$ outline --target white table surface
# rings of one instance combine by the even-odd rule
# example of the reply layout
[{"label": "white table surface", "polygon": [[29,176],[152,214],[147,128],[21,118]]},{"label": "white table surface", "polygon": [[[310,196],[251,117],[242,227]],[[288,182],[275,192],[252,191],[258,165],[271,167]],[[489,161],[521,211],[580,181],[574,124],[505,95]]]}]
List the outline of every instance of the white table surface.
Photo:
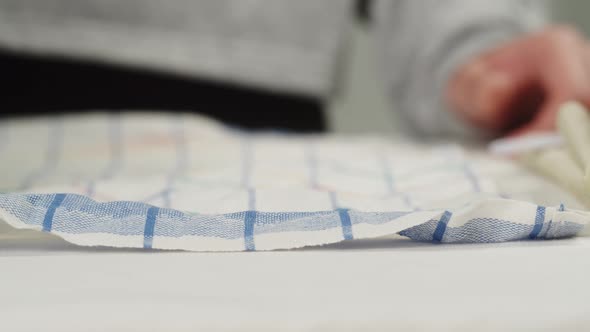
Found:
[{"label": "white table surface", "polygon": [[28,240],[0,240],[0,331],[170,331],[235,330],[271,331],[307,330],[312,331],[402,330],[472,331],[505,329],[578,331],[590,329],[590,290],[587,286],[590,273],[590,238],[577,238],[568,240],[519,242],[490,245],[439,245],[410,242],[400,237],[353,242],[303,250],[247,253],[199,253],[79,248],[56,239],[32,237]]}]

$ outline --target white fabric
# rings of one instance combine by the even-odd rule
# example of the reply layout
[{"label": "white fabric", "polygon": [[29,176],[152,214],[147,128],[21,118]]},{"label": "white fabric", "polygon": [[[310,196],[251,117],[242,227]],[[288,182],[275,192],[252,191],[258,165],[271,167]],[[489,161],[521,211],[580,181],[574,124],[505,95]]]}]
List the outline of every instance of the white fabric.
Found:
[{"label": "white fabric", "polygon": [[[319,136],[295,136],[276,134],[249,135],[227,129],[199,117],[154,115],[127,115],[107,116],[98,114],[93,116],[63,117],[4,123],[5,144],[3,152],[6,157],[0,172],[4,194],[0,194],[0,218],[13,227],[50,232],[79,245],[214,251],[259,250],[285,249],[390,235],[398,233],[416,240],[442,242],[496,242],[525,239],[570,237],[580,232],[589,219],[588,213],[559,205],[544,207],[530,202],[513,200],[511,193],[499,191],[491,174],[502,170],[501,166],[485,156],[480,160],[454,145],[426,146],[410,141],[355,137]],[[518,170],[509,163],[507,169]]]}]

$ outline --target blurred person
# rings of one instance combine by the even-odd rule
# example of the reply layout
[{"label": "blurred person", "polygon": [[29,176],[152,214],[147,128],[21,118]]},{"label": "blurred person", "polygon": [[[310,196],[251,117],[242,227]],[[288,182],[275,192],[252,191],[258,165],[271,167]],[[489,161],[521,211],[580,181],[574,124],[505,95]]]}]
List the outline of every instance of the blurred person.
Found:
[{"label": "blurred person", "polygon": [[[59,111],[140,109],[197,111],[245,128],[277,128],[301,131],[320,131],[325,129],[324,109],[326,101],[337,92],[342,59],[346,54],[346,32],[354,18],[353,1],[307,0],[86,0],[0,0],[0,63],[3,96],[2,112],[9,115]],[[572,27],[547,25],[544,2],[521,0],[476,1],[472,0],[376,0],[368,4],[373,33],[377,34],[382,78],[392,101],[392,110],[401,112],[417,132],[428,135],[498,135],[554,129],[556,111],[561,102],[574,99],[590,106],[590,43]]]}]

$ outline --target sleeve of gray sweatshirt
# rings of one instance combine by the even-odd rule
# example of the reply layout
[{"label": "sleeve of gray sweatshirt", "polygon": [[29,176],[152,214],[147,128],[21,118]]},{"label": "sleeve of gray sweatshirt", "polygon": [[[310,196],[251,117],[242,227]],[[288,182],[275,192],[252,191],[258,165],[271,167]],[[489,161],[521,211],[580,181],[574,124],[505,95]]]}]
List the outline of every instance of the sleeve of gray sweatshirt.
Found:
[{"label": "sleeve of gray sweatshirt", "polygon": [[537,0],[399,0],[378,0],[373,9],[376,22],[376,30],[383,66],[381,72],[396,111],[401,112],[418,133],[429,135],[456,135],[466,137],[478,136],[476,131],[467,124],[458,119],[446,108],[444,100],[444,90],[449,77],[458,66],[477,54],[519,35],[541,27],[545,20],[545,2]]}]

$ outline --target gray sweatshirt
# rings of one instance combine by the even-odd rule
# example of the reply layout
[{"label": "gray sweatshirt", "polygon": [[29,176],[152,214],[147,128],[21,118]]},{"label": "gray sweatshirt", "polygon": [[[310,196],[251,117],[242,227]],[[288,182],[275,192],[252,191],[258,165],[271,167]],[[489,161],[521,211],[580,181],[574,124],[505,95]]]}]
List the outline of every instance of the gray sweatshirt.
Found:
[{"label": "gray sweatshirt", "polygon": [[[10,51],[75,58],[136,67],[257,87],[273,91],[300,93],[328,99],[335,89],[338,65],[343,55],[347,29],[352,19],[353,2],[342,0],[100,0],[0,0],[0,47]],[[451,113],[444,110],[441,98],[444,84],[455,67],[470,57],[499,42],[540,26],[543,21],[543,7],[540,1],[512,0],[393,0],[379,0],[374,4],[375,32],[379,36],[383,81],[392,98],[393,108],[404,113],[409,121],[420,131],[432,134],[465,132],[469,128],[451,117]]]}]

